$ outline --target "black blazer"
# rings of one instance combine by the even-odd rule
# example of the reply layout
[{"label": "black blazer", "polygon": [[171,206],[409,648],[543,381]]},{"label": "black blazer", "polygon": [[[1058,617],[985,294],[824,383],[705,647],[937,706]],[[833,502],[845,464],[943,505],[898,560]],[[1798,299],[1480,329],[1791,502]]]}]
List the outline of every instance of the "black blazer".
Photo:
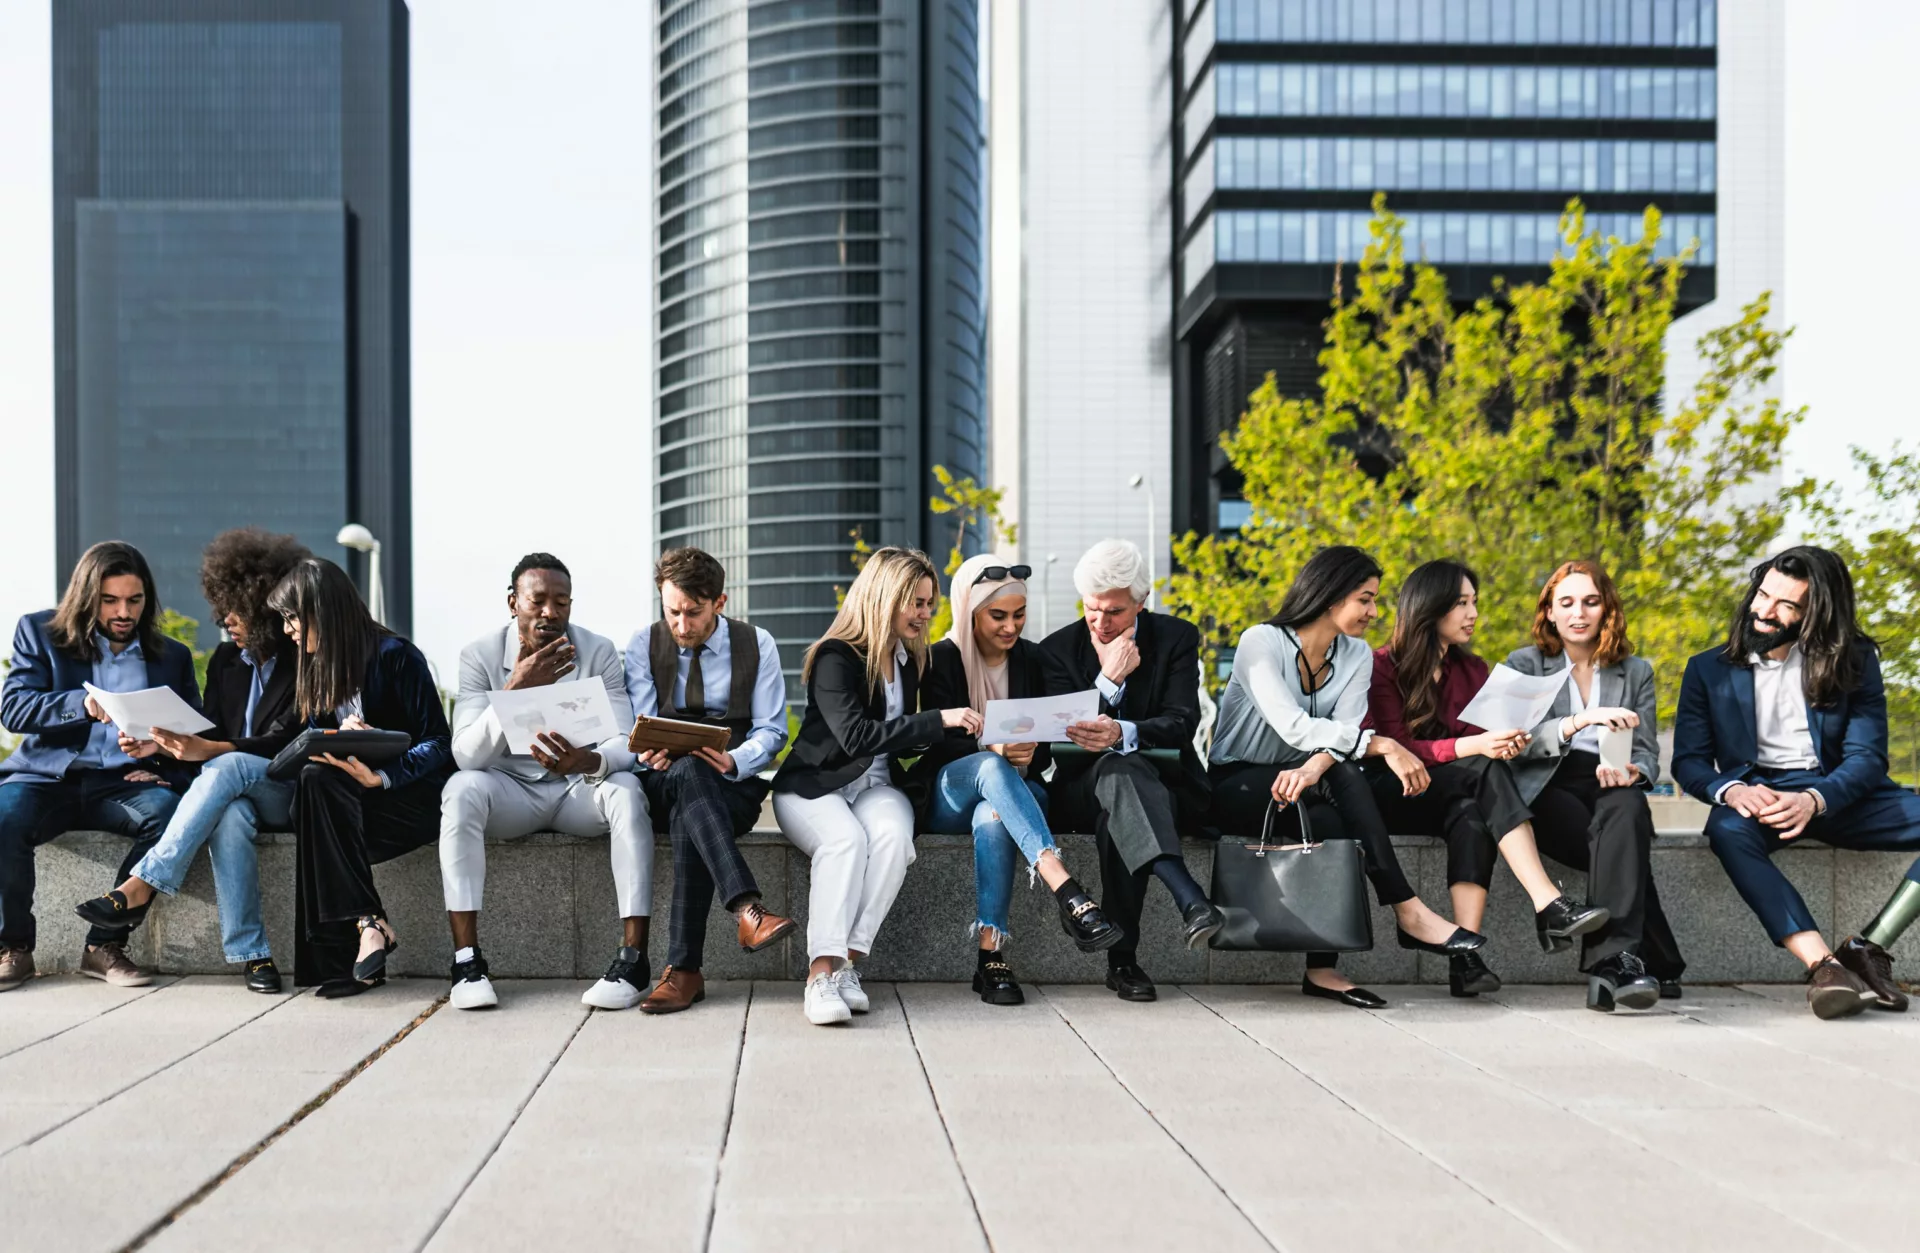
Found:
[{"label": "black blazer", "polygon": [[[1119,709],[1101,698],[1100,713],[1136,724],[1139,748],[1178,749],[1181,770],[1167,781],[1181,785],[1196,799],[1204,801],[1210,790],[1205,768],[1192,744],[1199,727],[1199,632],[1183,619],[1143,610],[1136,620],[1135,643],[1142,660],[1126,681]],[[1048,636],[1041,646],[1048,695],[1063,695],[1095,688],[1100,666],[1085,619],[1079,619]],[[1061,755],[1054,780],[1063,785],[1091,768],[1095,755],[1077,753]]]},{"label": "black blazer", "polygon": [[[405,638],[391,635],[382,637],[367,670],[360,694],[364,721],[376,729],[408,731],[414,741],[406,754],[383,768],[394,790],[420,780],[436,780],[439,787],[455,770],[451,752],[451,732],[435,680],[424,656]],[[312,727],[338,727],[338,717],[330,711],[309,721]]]},{"label": "black blazer", "polygon": [[887,754],[896,786],[909,787],[906,773],[899,764],[900,755],[915,755],[943,737],[940,708],[917,713],[920,676],[911,658],[900,669],[903,716],[885,720],[885,690],[868,690],[865,657],[846,641],[830,639],[819,644],[807,686],[808,707],[789,753],[773,780],[773,790],[813,800],[848,785],[867,771],[876,755]]},{"label": "black blazer", "polygon": [[[929,668],[921,688],[921,701],[934,710],[969,706],[971,697],[958,647],[952,640],[942,640],[931,647]],[[1023,638],[1016,640],[1008,661],[1008,699],[1022,699],[1047,695],[1045,671],[1040,645]],[[951,728],[920,759],[914,768],[915,775],[924,772],[927,785],[942,766],[981,751],[977,738],[958,728]],[[1051,761],[1049,744],[1039,743],[1026,777],[1038,780]]]},{"label": "black blazer", "polygon": [[303,729],[294,707],[298,657],[290,647],[281,649],[255,712],[252,737],[239,734],[246,725],[246,711],[254,671],[237,645],[228,641],[218,645],[208,662],[203,710],[215,725],[201,734],[203,739],[230,742],[237,751],[271,759]]}]

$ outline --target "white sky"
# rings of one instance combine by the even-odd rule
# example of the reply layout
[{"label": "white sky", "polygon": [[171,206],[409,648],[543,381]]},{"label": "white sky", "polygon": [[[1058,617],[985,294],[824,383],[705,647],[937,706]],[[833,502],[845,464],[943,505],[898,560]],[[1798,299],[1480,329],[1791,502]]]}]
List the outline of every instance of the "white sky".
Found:
[{"label": "white sky", "polygon": [[[461,645],[502,619],[505,578],[521,552],[548,548],[574,568],[579,622],[621,642],[650,613],[647,450],[650,391],[647,219],[649,129],[646,3],[592,0],[530,6],[522,0],[412,0],[415,638],[449,679]],[[1786,318],[1798,328],[1784,368],[1787,401],[1811,407],[1810,425],[1795,437],[1788,473],[1846,474],[1848,444],[1886,450],[1897,437],[1920,438],[1906,367],[1913,350],[1904,282],[1879,270],[1905,261],[1898,225],[1920,198],[1920,169],[1906,159],[1920,114],[1920,81],[1907,62],[1920,40],[1920,6],[1896,0],[1798,0],[1789,10]],[[0,626],[55,599],[53,547],[49,1],[11,0],[0,6],[0,443],[6,526],[0,541]]]}]

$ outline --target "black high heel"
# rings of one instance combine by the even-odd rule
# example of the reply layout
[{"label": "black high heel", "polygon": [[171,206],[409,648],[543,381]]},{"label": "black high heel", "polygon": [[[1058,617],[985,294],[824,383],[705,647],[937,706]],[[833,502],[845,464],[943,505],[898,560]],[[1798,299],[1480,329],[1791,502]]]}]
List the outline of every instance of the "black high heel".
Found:
[{"label": "black high heel", "polygon": [[1423,941],[1396,925],[1399,948],[1425,952],[1436,955],[1450,957],[1455,954],[1475,951],[1486,943],[1486,937],[1482,934],[1458,926],[1446,941],[1436,943]]}]

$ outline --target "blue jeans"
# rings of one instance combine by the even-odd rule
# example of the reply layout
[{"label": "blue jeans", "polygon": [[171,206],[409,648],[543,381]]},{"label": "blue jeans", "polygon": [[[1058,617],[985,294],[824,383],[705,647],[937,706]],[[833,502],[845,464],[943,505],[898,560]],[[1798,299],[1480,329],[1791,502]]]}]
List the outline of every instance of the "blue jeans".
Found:
[{"label": "blue jeans", "polygon": [[268,779],[266,758],[235,752],[210,759],[185,793],[159,841],[134,868],[132,874],[167,895],[176,895],[201,845],[208,845],[212,864],[225,959],[236,964],[272,956],[261,914],[256,838],[261,824],[278,829],[289,829],[294,785]]},{"label": "blue jeans", "polygon": [[[35,884],[34,849],[68,830],[98,828],[134,840],[113,884],[122,881],[138,858],[157,840],[181,797],[160,784],[126,782],[127,767],[115,770],[77,769],[58,780],[15,774],[0,783],[0,946],[33,949],[37,938],[32,906]],[[95,926],[89,932],[87,944],[126,943],[132,928]]]},{"label": "blue jeans", "polygon": [[1007,935],[1016,852],[1032,867],[1043,852],[1055,847],[1045,816],[1047,796],[1041,783],[1024,777],[1000,755],[983,751],[945,765],[937,775],[927,819],[930,831],[955,834],[971,830],[974,836],[978,917],[976,928],[992,927],[1003,940]]}]

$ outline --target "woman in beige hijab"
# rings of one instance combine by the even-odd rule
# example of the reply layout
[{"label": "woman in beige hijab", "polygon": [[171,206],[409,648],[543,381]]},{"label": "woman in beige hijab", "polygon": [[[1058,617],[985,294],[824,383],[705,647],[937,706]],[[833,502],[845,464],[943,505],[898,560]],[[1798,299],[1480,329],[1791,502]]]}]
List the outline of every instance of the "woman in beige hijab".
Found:
[{"label": "woman in beige hijab", "polygon": [[[1055,894],[1063,927],[1082,952],[1099,952],[1123,938],[1064,866],[1045,819],[1046,794],[1040,778],[1049,761],[1044,743],[981,743],[995,738],[990,731],[978,736],[956,727],[930,750],[915,769],[931,776],[923,825],[929,831],[975,835],[978,965],[972,987],[988,1004],[1017,1005],[1025,998],[1003,954],[1017,855]],[[930,707],[964,706],[984,716],[987,701],[1045,696],[1039,648],[1020,636],[1025,623],[1029,567],[989,554],[969,558],[954,574],[951,585],[953,627],[931,650],[922,701]]]}]

